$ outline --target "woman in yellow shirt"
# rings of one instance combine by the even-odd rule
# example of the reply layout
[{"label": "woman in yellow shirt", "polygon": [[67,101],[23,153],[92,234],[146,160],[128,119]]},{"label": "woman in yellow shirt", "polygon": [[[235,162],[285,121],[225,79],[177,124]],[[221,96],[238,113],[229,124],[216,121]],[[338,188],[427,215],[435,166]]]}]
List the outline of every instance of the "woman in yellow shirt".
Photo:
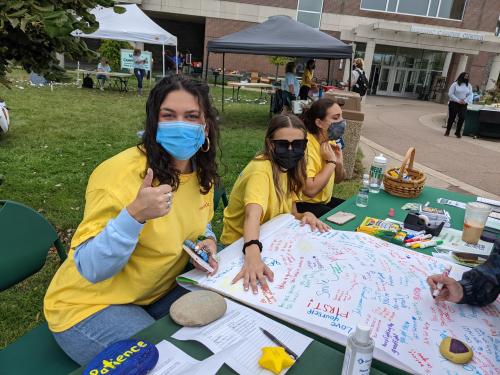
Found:
[{"label": "woman in yellow shirt", "polygon": [[300,86],[299,96],[301,100],[308,100],[309,91],[316,88],[316,84],[313,82],[313,78],[315,66],[315,60],[311,59],[307,61],[302,77],[301,88]]},{"label": "woman in yellow shirt", "polygon": [[319,218],[344,201],[332,197],[334,184],[342,181],[345,177],[345,172],[343,164],[343,156],[341,148],[336,142],[342,136],[346,123],[342,116],[341,103],[329,98],[321,98],[312,104],[310,108],[304,112],[303,119],[308,131],[307,162],[307,177],[303,191],[301,202],[297,203],[298,212],[311,212]]},{"label": "woman in yellow shirt", "polygon": [[224,245],[229,245],[243,236],[244,240],[243,252],[245,260],[242,269],[232,282],[234,283],[243,278],[243,288],[248,291],[250,285],[254,293],[257,293],[257,281],[264,290],[268,289],[266,278],[273,281],[273,273],[261,259],[262,245],[259,240],[260,225],[280,214],[291,213],[304,224],[309,224],[313,230],[327,231],[329,227],[320,221],[311,213],[298,213],[295,206],[296,197],[303,188],[306,176],[304,154],[307,145],[306,130],[303,123],[298,117],[288,114],[279,114],[272,118],[266,133],[264,151],[251,161],[245,168],[236,181],[231,193],[228,207],[224,210],[224,225],[221,240]]},{"label": "woman in yellow shirt", "polygon": [[[113,342],[130,337],[167,313],[172,302],[186,291],[176,285],[175,278],[183,271],[190,257],[181,249],[185,240],[195,241],[202,233],[208,238],[202,243],[215,255],[217,243],[209,225],[213,215],[213,185],[217,177],[216,150],[219,129],[216,120],[216,112],[210,102],[208,85],[173,75],[158,82],[149,95],[146,107],[146,127],[141,144],[126,150],[103,162],[92,173],[87,186],[84,216],[72,240],[68,258],[57,271],[47,291],[44,302],[44,311],[49,327],[58,343],[71,358],[83,365]],[[216,268],[215,256],[210,256],[210,264]]]}]

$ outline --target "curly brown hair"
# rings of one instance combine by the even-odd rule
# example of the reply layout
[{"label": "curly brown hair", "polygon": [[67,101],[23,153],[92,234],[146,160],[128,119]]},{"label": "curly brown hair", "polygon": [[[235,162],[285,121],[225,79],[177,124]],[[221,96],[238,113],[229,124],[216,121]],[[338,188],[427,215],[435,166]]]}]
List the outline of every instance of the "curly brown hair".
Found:
[{"label": "curly brown hair", "polygon": [[203,194],[207,194],[219,178],[217,171],[216,153],[218,148],[219,130],[217,118],[218,113],[213,105],[209,92],[209,88],[206,83],[198,81],[179,75],[171,75],[158,82],[150,92],[146,106],[146,114],[145,129],[142,140],[138,147],[147,157],[147,165],[144,172],[145,177],[148,166],[152,169],[155,177],[161,184],[170,184],[174,191],[178,189],[180,172],[175,168],[172,156],[164,150],[162,146],[156,142],[160,106],[169,93],[178,90],[183,90],[191,94],[197,99],[204,116],[208,131],[209,147],[206,143],[201,147],[208,152],[199,151],[193,156],[193,164],[196,169],[198,180],[201,187],[199,191]]}]

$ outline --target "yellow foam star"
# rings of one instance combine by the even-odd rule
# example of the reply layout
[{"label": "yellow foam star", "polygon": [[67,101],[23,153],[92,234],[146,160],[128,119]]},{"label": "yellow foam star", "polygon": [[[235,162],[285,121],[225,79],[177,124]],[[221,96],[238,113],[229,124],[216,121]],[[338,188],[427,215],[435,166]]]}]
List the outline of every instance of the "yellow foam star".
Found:
[{"label": "yellow foam star", "polygon": [[292,366],[295,362],[286,352],[283,347],[265,347],[261,349],[263,353],[258,363],[262,367],[271,371],[276,374],[278,374],[285,368]]}]

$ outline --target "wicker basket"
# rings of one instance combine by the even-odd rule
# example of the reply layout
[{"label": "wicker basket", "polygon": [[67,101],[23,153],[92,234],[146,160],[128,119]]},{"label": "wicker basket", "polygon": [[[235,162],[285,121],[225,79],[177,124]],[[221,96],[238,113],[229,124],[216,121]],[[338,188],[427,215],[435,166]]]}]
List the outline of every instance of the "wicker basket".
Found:
[{"label": "wicker basket", "polygon": [[[411,147],[407,152],[400,168],[399,169],[399,173],[397,177],[393,177],[388,173],[392,171],[397,172],[397,168],[392,168],[386,171],[384,174],[383,182],[385,191],[392,195],[407,198],[413,198],[419,196],[423,189],[426,178],[423,173],[413,168],[413,164],[415,155],[415,148]],[[411,179],[407,181],[403,180],[403,174],[406,173]]]}]

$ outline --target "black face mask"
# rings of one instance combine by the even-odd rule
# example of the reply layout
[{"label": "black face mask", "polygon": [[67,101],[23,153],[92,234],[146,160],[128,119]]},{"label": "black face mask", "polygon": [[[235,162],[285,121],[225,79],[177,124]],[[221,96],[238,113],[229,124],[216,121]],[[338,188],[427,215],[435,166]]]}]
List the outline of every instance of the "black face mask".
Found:
[{"label": "black face mask", "polygon": [[276,151],[275,149],[274,156],[274,161],[284,170],[290,170],[296,167],[297,165],[304,156],[305,153],[303,149],[300,151],[291,149],[292,150],[284,150]]},{"label": "black face mask", "polygon": [[282,169],[287,170],[295,168],[299,161],[304,157],[305,151],[307,144],[307,139],[301,139],[290,142],[286,140],[273,140],[272,142],[274,146],[274,160]]}]

